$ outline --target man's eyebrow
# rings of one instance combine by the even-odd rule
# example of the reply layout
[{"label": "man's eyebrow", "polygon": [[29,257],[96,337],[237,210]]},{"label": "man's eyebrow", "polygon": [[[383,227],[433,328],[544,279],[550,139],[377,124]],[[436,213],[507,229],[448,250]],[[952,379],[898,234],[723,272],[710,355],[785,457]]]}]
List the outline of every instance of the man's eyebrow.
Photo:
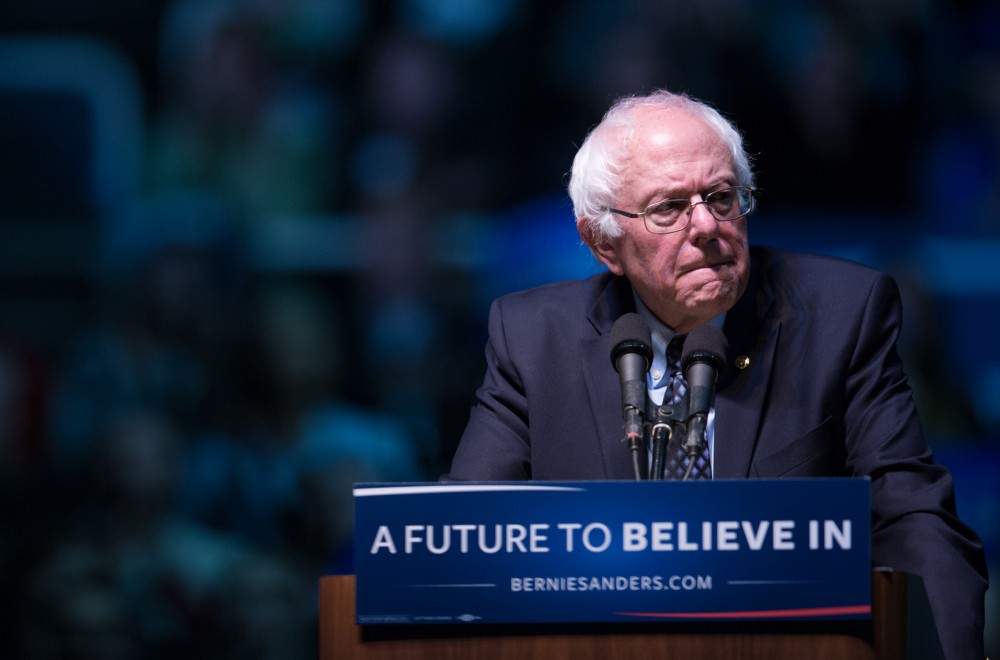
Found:
[{"label": "man's eyebrow", "polygon": [[677,199],[686,199],[692,195],[710,192],[726,187],[730,187],[736,185],[734,176],[726,176],[715,180],[709,184],[699,189],[689,193],[685,188],[679,186],[673,187],[661,187],[654,190],[652,194],[648,197],[648,203],[655,203],[668,200]]}]

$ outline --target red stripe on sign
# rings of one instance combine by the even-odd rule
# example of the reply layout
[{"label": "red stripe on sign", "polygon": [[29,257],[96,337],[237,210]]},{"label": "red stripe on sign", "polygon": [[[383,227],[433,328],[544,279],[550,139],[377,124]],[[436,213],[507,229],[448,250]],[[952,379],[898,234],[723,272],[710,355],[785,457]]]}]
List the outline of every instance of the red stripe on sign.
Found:
[{"label": "red stripe on sign", "polygon": [[834,607],[795,609],[733,612],[705,612],[683,613],[643,612],[617,612],[616,614],[623,616],[692,619],[728,619],[759,618],[798,617],[828,617],[850,615],[871,614],[871,605],[857,605]]}]

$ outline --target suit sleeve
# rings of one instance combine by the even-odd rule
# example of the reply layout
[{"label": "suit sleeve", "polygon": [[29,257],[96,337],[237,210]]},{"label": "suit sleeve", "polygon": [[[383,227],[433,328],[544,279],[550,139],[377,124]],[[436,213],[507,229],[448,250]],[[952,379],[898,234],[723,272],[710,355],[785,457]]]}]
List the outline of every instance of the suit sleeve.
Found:
[{"label": "suit sleeve", "polygon": [[846,385],[845,429],[848,463],[857,474],[871,477],[873,515],[872,558],[876,566],[888,566],[920,576],[926,588],[945,655],[949,658],[983,658],[984,593],[987,585],[984,550],[976,534],[957,518],[952,477],[945,467],[936,464],[923,437],[912,396],[896,348],[901,319],[901,305],[895,281],[883,275],[872,286],[859,324]]},{"label": "suit sleeve", "polygon": [[489,335],[486,347],[486,373],[483,383],[476,393],[477,400],[471,411],[469,422],[463,434],[453,460],[450,473],[441,478],[445,481],[501,481],[526,480],[531,478],[531,462],[528,427],[528,405],[523,382],[510,353],[508,343],[509,334],[505,325],[502,300],[493,301],[489,315]]}]

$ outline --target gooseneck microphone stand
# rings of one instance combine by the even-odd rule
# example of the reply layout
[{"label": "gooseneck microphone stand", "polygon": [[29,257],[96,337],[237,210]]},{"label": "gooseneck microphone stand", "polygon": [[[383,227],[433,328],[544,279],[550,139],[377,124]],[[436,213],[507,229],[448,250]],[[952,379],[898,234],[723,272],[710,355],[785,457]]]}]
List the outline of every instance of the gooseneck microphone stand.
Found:
[{"label": "gooseneck microphone stand", "polygon": [[651,442],[652,464],[649,480],[663,480],[668,446],[673,437],[684,437],[687,432],[685,420],[688,407],[688,397],[686,393],[681,399],[673,403],[665,403],[659,406],[649,405],[646,416],[648,423],[648,435]]}]

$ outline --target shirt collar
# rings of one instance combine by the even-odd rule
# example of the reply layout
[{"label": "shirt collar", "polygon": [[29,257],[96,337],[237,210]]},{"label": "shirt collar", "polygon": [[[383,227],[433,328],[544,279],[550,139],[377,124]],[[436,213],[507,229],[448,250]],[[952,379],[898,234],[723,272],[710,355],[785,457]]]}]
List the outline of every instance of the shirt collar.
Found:
[{"label": "shirt collar", "polygon": [[[655,389],[665,386],[669,379],[670,374],[666,359],[666,348],[669,343],[678,333],[664,323],[652,313],[633,289],[633,297],[637,311],[647,323],[651,331],[651,335],[653,354],[653,360],[648,373],[647,381],[650,389]],[[708,322],[719,329],[723,328],[727,312],[723,312]]]}]

